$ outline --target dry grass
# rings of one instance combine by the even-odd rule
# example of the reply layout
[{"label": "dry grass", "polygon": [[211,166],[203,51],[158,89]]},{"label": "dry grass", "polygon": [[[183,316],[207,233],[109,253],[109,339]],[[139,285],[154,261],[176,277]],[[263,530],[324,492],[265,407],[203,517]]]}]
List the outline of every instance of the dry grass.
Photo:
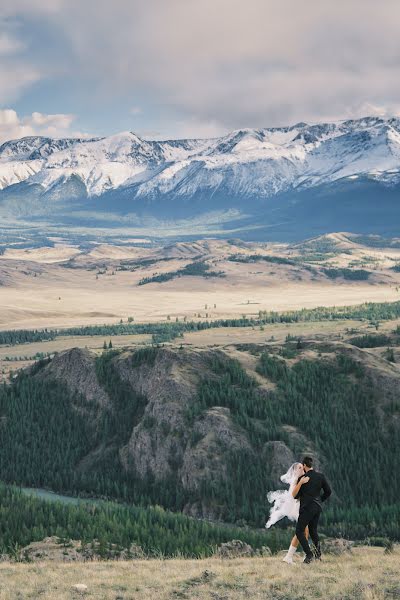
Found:
[{"label": "dry grass", "polygon": [[[340,557],[327,557],[322,563],[306,566],[300,563],[290,566],[281,562],[281,557],[225,560],[216,559],[196,560],[185,560],[75,563],[0,564],[0,600],[12,600],[38,598],[45,600],[62,600],[82,598],[101,600],[125,600],[138,599],[145,600],[188,599],[227,600],[261,598],[268,600],[310,600],[319,598],[341,600],[387,600],[400,598],[399,549],[387,557],[380,548],[362,548],[354,550],[352,555]],[[85,584],[88,590],[83,593],[74,590],[74,584]]]}]

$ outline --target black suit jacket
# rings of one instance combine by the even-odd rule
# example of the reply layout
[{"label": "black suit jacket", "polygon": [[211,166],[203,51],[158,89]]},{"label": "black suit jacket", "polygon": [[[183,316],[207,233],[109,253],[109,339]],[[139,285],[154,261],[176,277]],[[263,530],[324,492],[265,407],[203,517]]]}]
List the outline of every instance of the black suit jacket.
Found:
[{"label": "black suit jacket", "polygon": [[322,473],[317,472],[312,469],[298,479],[298,483],[302,477],[308,477],[310,478],[309,482],[302,485],[295,499],[300,499],[300,510],[304,509],[314,502],[322,506],[322,502],[326,501],[332,493],[329,485],[325,477]]}]

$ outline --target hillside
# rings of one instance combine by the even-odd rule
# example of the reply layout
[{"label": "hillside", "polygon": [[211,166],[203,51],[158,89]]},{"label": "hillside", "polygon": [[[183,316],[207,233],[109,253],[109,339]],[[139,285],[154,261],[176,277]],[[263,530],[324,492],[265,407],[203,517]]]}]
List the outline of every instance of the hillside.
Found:
[{"label": "hillside", "polygon": [[[311,342],[295,343],[239,346],[235,349],[195,349],[167,347],[105,352],[101,357],[77,348],[62,352],[18,374],[11,385],[2,389],[0,397],[1,429],[0,476],[2,480],[30,486],[123,499],[142,504],[158,504],[194,516],[262,526],[265,521],[267,491],[278,485],[278,477],[303,451],[313,452],[333,484],[335,512],[327,513],[327,531],[338,518],[351,536],[361,537],[370,534],[370,521],[377,518],[373,506],[384,503],[388,508],[398,502],[399,478],[396,459],[400,450],[399,403],[398,395],[400,371],[381,354],[341,342]],[[386,519],[381,535],[400,536],[396,522]],[[381,465],[379,470],[369,468],[377,462]],[[365,486],[365,472],[370,475]]]},{"label": "hillside", "polygon": [[289,127],[236,130],[220,138],[155,141],[145,140],[130,131],[103,138],[81,139],[53,139],[42,137],[31,137],[5,142],[0,148],[0,214],[7,234],[14,228],[31,232],[34,225],[39,235],[62,232],[84,237],[87,232],[97,233],[100,228],[102,236],[131,235],[181,239],[213,235],[226,236],[240,231],[242,237],[253,240],[297,240],[314,235],[343,230],[361,233],[399,234],[400,121],[396,118],[367,117],[362,119],[315,124],[299,123]]}]

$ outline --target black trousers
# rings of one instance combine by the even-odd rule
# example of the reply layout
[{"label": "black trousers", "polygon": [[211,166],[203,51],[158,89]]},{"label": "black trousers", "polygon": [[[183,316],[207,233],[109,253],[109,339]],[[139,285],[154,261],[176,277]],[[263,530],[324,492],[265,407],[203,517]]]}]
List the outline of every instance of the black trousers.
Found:
[{"label": "black trousers", "polygon": [[313,501],[307,506],[301,509],[299,515],[296,528],[296,535],[306,555],[311,557],[312,553],[305,535],[305,530],[308,525],[309,529],[309,533],[314,545],[318,548],[319,544],[318,527],[318,523],[322,509],[317,503]]}]

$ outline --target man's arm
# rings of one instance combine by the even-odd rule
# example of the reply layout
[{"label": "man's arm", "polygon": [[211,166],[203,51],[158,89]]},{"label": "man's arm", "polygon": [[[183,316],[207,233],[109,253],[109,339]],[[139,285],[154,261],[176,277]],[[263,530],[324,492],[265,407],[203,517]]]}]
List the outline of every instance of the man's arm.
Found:
[{"label": "man's arm", "polygon": [[330,496],[332,492],[331,488],[326,479],[324,475],[323,477],[322,484],[323,493],[321,497],[321,501],[323,502],[327,500]]},{"label": "man's arm", "polygon": [[299,493],[302,485],[308,482],[309,481],[309,477],[304,475],[300,477],[297,483],[292,492],[292,496],[296,499],[298,499]]}]

